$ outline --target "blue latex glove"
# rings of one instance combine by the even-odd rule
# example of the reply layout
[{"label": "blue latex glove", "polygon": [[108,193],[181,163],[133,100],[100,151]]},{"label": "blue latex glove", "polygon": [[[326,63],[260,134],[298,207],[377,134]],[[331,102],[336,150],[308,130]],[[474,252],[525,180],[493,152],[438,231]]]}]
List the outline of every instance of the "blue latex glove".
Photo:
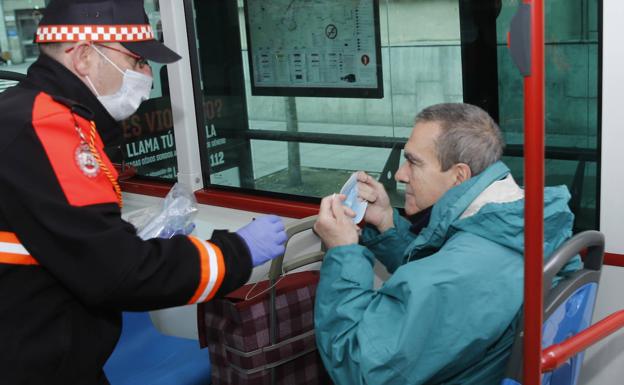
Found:
[{"label": "blue latex glove", "polygon": [[272,259],[284,254],[287,237],[283,223],[280,217],[273,215],[267,215],[258,218],[235,232],[246,242],[251,254],[253,267],[258,266]]}]

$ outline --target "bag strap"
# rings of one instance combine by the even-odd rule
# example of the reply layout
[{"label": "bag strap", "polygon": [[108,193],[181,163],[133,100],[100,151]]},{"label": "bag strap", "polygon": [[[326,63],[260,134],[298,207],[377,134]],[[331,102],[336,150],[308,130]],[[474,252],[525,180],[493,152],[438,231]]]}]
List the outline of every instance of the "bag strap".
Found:
[{"label": "bag strap", "polygon": [[[250,369],[245,369],[230,362],[228,364],[231,368],[243,374],[248,375],[278,367],[294,360],[302,356],[317,350],[315,342],[315,333],[313,329],[311,330],[273,345],[272,345],[249,352],[244,352],[226,345],[225,350],[231,353],[244,358],[249,358],[260,354],[264,355],[266,364]],[[311,346],[297,353],[285,358],[271,362],[267,357],[266,354],[279,349],[300,340],[312,340]]]},{"label": "bag strap", "polygon": [[[321,252],[306,255],[290,263],[286,266],[283,265],[284,257],[289,243],[296,234],[312,229],[318,217],[315,215],[291,222],[284,227],[288,238],[285,245],[285,251],[283,255],[273,259],[269,272],[269,282],[271,286],[269,302],[269,339],[271,344],[276,344],[278,332],[276,305],[275,303],[276,295],[275,283],[285,272],[285,266],[292,270],[297,267],[301,267],[321,260],[324,255],[323,246],[321,246]],[[259,369],[254,369],[254,372],[269,369],[271,370],[271,385],[276,384],[275,369],[278,363],[274,363]],[[279,365],[301,356],[310,352],[306,351],[280,363]],[[316,345],[315,347],[311,351],[316,350]]]},{"label": "bag strap", "polygon": [[305,355],[309,353],[313,352],[317,350],[316,346],[312,347],[285,359],[268,364],[252,369],[244,369],[234,364],[230,363],[229,362],[229,366],[233,369],[245,375],[250,375],[259,372],[272,369],[287,363]]},{"label": "bag strap", "polygon": [[251,351],[243,351],[235,348],[228,345],[224,345],[225,350],[230,352],[238,356],[246,358],[252,357],[259,354],[271,352],[294,342],[315,336],[315,331],[316,330],[312,329],[303,333],[290,338],[284,340],[276,344],[271,345],[264,347]]}]

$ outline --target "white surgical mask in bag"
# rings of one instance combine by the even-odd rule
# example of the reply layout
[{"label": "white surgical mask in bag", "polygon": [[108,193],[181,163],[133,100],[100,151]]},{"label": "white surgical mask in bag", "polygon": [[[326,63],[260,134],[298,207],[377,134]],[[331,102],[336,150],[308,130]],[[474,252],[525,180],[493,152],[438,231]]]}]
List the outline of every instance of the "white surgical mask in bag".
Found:
[{"label": "white surgical mask in bag", "polygon": [[95,50],[119,71],[123,74],[123,80],[120,89],[112,95],[108,95],[100,96],[88,76],[87,80],[96,94],[98,99],[105,108],[116,121],[124,120],[136,112],[142,102],[148,99],[152,88],[152,77],[148,76],[132,70],[127,70],[123,71],[107,57],[94,47]]}]

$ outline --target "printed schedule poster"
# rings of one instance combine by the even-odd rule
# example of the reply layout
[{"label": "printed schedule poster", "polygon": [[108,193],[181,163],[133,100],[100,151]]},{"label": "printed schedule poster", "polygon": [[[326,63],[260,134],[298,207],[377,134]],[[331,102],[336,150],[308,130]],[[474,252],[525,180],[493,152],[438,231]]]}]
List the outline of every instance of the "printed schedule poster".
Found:
[{"label": "printed schedule poster", "polygon": [[378,0],[245,0],[247,42],[252,90],[252,95],[383,98],[383,90],[379,24],[379,13]]}]

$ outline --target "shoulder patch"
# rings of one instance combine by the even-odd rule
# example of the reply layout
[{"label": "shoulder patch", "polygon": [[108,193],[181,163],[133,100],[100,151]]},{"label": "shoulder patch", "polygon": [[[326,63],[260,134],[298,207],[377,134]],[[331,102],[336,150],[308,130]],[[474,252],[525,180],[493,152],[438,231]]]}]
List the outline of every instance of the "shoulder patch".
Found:
[{"label": "shoulder patch", "polygon": [[[106,203],[117,203],[117,197],[111,183],[101,170],[97,161],[85,143],[89,139],[90,131],[90,122],[79,114],[72,112],[73,108],[64,103],[60,103],[50,96],[44,93],[39,93],[35,99],[32,112],[32,126],[44,149],[61,187],[68,201],[71,205],[80,207],[90,205]],[[96,131],[95,144],[101,159],[117,179],[116,171],[103,151],[103,142]],[[83,136],[81,140],[80,131]]]}]

